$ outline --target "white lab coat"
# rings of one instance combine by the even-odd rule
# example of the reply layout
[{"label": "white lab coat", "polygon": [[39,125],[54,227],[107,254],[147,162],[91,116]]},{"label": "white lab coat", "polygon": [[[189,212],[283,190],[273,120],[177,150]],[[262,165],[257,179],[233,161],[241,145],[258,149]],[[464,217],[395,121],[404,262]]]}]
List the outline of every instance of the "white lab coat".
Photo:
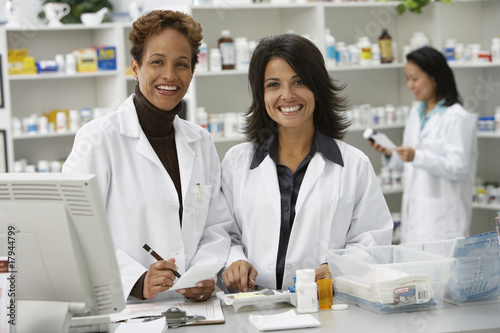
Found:
[{"label": "white lab coat", "polygon": [[[296,270],[308,268],[316,269],[321,264],[327,262],[326,250],[357,246],[387,245],[391,243],[393,223],[390,213],[369,159],[359,150],[343,142],[337,140],[344,163],[343,167],[325,158],[318,152],[310,161],[299,192],[296,204],[296,213],[288,245],[282,289],[293,285]],[[227,266],[238,260],[248,260],[258,271],[256,282],[261,287],[276,288],[276,269],[281,220],[280,193],[276,165],[269,155],[253,170],[249,169],[255,150],[251,143],[243,143],[232,148],[227,152],[222,163],[222,187],[235,221],[232,231],[232,244]]]},{"label": "white lab coat", "polygon": [[[226,262],[230,244],[229,230],[232,220],[227,204],[220,189],[220,162],[210,135],[202,127],[176,117],[173,123],[180,171],[183,203],[183,221],[181,230],[179,218],[179,202],[176,187],[140,127],[132,95],[113,114],[90,121],[77,133],[72,151],[63,167],[63,173],[96,173],[104,201],[120,268],[125,299],[129,294],[134,284],[155,260],[142,246],[146,243],[165,259],[174,257],[181,276],[189,267],[203,263]],[[173,290],[157,295],[155,301],[178,296]]]},{"label": "white lab coat", "polygon": [[404,193],[402,202],[401,233],[401,243],[430,241],[451,239],[468,235],[470,226],[472,203],[472,191],[474,182],[477,158],[476,117],[467,111],[459,104],[454,104],[442,112],[435,113],[427,122],[420,133],[421,122],[418,111],[418,105],[413,107],[407,120],[403,138],[403,146],[409,146],[415,149],[415,156],[413,162],[404,163],[394,151],[387,166],[392,169],[403,170]]}]

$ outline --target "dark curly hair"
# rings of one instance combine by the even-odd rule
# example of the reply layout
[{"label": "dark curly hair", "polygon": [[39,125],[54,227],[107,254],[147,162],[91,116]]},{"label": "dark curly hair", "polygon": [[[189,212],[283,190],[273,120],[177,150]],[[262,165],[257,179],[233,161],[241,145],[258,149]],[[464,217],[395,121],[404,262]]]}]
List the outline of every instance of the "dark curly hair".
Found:
[{"label": "dark curly hair", "polygon": [[129,34],[129,39],[131,43],[130,53],[140,66],[141,66],[146,44],[151,37],[157,35],[168,28],[175,29],[185,35],[191,47],[192,55],[191,66],[193,70],[198,62],[198,58],[199,48],[201,44],[202,36],[202,30],[201,25],[190,16],[182,12],[167,10],[154,10],[149,13],[138,18],[132,25],[133,28]]},{"label": "dark curly hair", "polygon": [[346,87],[335,85],[335,81],[329,75],[325,65],[323,56],[315,44],[306,38],[295,34],[282,34],[267,37],[260,40],[252,55],[249,70],[249,81],[252,97],[252,103],[246,114],[247,120],[245,135],[249,141],[261,145],[271,135],[277,132],[277,125],[269,116],[266,110],[264,99],[264,74],[268,62],[276,58],[281,58],[288,63],[313,93],[315,97],[314,123],[315,129],[330,137],[337,139],[342,139],[350,123],[341,112],[345,111],[348,107],[346,98],[338,94]]}]

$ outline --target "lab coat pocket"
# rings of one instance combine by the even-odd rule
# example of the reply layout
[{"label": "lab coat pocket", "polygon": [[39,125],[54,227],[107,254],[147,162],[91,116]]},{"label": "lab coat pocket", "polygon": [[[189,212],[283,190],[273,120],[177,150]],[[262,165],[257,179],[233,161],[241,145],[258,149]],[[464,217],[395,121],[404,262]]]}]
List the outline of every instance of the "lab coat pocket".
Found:
[{"label": "lab coat pocket", "polygon": [[184,226],[189,228],[188,225],[193,227],[192,232],[196,239],[200,238],[204,228],[208,213],[210,202],[212,186],[210,185],[196,184],[190,186],[187,200],[186,201],[184,209],[183,228]]}]

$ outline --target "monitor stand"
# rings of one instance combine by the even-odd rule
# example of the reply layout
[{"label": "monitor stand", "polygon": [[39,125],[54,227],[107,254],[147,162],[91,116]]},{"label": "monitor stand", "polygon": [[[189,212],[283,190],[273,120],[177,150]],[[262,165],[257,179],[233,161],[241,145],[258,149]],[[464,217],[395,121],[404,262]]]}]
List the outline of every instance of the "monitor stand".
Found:
[{"label": "monitor stand", "polygon": [[48,332],[55,333],[82,332],[105,332],[109,331],[110,315],[101,315],[87,316],[84,314],[83,303],[77,303],[50,301],[18,300],[17,305],[16,333]]},{"label": "monitor stand", "polygon": [[52,332],[57,333],[69,331],[69,325],[72,315],[69,310],[70,304],[69,302],[46,301],[22,300],[17,300],[17,305],[18,313],[16,321],[16,333],[45,332]]}]

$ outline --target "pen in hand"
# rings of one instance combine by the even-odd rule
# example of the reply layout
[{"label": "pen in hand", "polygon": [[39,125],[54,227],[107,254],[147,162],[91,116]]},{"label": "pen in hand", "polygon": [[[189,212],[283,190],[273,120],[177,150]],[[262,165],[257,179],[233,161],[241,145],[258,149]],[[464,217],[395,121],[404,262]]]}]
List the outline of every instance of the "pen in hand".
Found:
[{"label": "pen in hand", "polygon": [[[144,244],[143,248],[149,253],[157,260],[159,261],[164,259],[153,250],[146,244]],[[172,270],[172,271],[177,278],[180,278],[181,276],[176,270]]]}]

